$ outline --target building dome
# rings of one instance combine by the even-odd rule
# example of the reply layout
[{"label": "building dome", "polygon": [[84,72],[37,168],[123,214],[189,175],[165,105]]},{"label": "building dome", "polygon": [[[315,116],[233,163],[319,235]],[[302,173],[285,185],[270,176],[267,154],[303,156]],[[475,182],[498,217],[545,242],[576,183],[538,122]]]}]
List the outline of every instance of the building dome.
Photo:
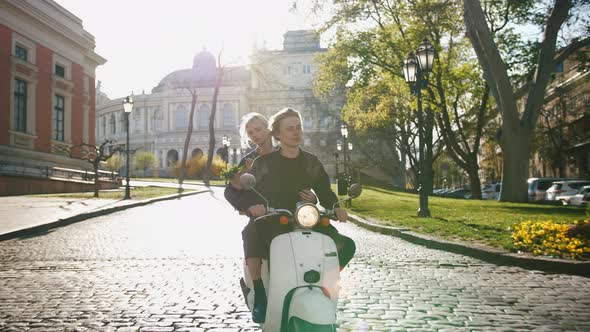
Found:
[{"label": "building dome", "polygon": [[210,80],[215,77],[216,67],[217,67],[216,62],[215,56],[209,52],[205,49],[199,53],[194,57],[193,64],[193,72],[196,74],[194,75],[200,79],[198,80]]}]

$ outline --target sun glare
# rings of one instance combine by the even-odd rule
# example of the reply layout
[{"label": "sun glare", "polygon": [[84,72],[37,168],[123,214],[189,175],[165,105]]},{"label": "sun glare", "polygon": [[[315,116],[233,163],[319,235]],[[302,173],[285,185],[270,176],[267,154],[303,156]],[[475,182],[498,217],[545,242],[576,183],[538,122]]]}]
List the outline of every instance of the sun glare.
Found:
[{"label": "sun glare", "polygon": [[247,64],[254,48],[282,49],[283,33],[289,30],[308,29],[314,27],[301,15],[290,11],[292,4],[289,0],[266,0],[249,1],[229,0],[203,1],[181,0],[154,1],[128,0],[124,1],[108,0],[101,1],[55,0],[62,6],[82,20],[84,28],[96,38],[96,52],[107,59],[107,63],[97,68],[97,80],[102,80],[102,90],[112,98],[123,96],[133,91],[140,94],[143,89],[147,94],[166,75],[176,70],[191,68],[193,56],[204,48],[216,55],[222,52],[221,60],[224,65],[242,65]]}]

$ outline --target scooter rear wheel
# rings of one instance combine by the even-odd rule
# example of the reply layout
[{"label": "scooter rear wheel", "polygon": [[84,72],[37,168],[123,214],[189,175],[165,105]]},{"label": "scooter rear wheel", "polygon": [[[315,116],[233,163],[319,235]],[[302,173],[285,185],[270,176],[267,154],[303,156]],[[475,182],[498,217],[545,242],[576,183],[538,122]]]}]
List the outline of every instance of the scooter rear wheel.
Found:
[{"label": "scooter rear wheel", "polygon": [[289,321],[288,332],[336,332],[336,328],[335,324],[323,325],[319,325],[311,323],[297,317],[292,317]]}]

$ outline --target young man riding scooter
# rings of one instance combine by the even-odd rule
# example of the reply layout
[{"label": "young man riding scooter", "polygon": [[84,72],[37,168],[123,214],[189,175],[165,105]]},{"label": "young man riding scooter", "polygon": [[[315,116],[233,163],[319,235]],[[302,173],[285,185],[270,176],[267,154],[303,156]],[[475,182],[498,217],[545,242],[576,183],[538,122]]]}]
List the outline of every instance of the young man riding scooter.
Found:
[{"label": "young man riding scooter", "polygon": [[[303,140],[303,134],[300,113],[287,107],[275,114],[270,121],[271,133],[276,140],[280,142],[280,149],[257,158],[252,165],[251,173],[257,178],[256,190],[268,199],[268,205],[274,208],[295,211],[298,203],[301,199],[299,193],[303,190],[313,189],[322,206],[331,208],[338,200],[336,194],[331,190],[329,178],[322,164],[316,156],[303,150],[299,146]],[[244,238],[245,247],[250,247],[260,257],[268,258],[270,242],[275,236],[288,231],[277,222],[270,226],[266,224],[262,227],[257,227],[255,232],[252,236]],[[318,225],[313,230],[323,233],[333,239],[337,247],[340,266],[342,269],[352,258],[356,248],[353,240],[340,234],[332,225],[324,226]],[[258,271],[257,275],[253,275],[255,297],[253,311],[253,318],[255,322],[264,322],[266,310],[266,293]],[[242,204],[251,204],[247,209],[249,216],[256,217],[265,215],[267,211],[265,203],[259,196],[250,195]],[[348,216],[346,210],[336,206],[333,213],[340,222],[346,221]]]}]

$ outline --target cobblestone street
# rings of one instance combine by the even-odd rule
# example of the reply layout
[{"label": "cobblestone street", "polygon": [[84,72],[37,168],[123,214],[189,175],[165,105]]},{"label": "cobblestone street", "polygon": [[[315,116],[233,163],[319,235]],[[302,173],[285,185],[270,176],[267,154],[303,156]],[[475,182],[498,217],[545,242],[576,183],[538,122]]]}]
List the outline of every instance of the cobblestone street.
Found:
[{"label": "cobblestone street", "polygon": [[[244,304],[238,282],[241,272],[242,243],[241,230],[246,222],[245,218],[237,215],[225,201],[221,189],[215,189],[214,195],[207,193],[132,209],[59,228],[45,234],[0,242],[0,331],[85,331],[259,331]],[[590,331],[590,279],[576,276],[548,274],[511,267],[497,266],[467,257],[417,246],[395,238],[370,232],[350,224],[342,224],[337,228],[357,241],[357,255],[342,275],[339,309],[339,330],[347,331]]]}]

